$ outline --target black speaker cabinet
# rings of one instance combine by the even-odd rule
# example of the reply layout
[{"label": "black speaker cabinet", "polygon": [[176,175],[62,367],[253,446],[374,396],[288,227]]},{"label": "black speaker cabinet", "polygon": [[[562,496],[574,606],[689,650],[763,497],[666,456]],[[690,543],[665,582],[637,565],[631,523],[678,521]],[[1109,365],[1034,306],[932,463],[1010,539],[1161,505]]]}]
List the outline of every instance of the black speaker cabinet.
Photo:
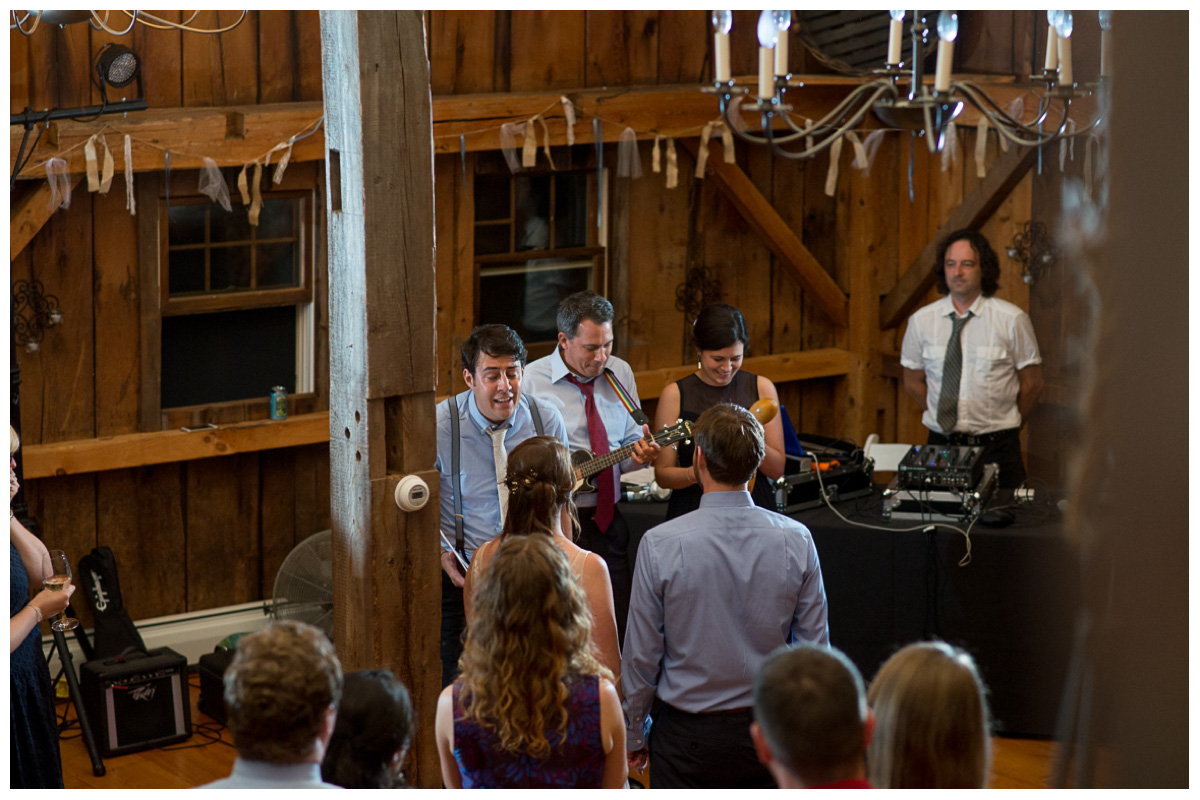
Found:
[{"label": "black speaker cabinet", "polygon": [[127,656],[86,662],[81,667],[80,687],[86,712],[101,754],[108,757],[153,748],[185,740],[191,737],[190,701],[186,658],[170,649],[164,647]]}]

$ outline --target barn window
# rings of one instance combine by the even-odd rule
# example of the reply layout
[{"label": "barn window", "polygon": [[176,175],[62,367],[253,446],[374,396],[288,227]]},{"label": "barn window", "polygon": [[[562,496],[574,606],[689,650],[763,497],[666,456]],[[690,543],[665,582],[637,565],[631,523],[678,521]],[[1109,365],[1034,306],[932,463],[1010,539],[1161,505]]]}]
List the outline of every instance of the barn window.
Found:
[{"label": "barn window", "polygon": [[556,311],[560,299],[583,288],[604,292],[605,249],[603,232],[596,227],[596,171],[568,170],[544,172],[522,171],[512,175],[501,159],[480,158],[474,184],[474,252],[478,278],[478,323],[506,323],[522,337],[533,357],[548,353],[557,337]]},{"label": "barn window", "polygon": [[289,393],[313,392],[313,298],[314,192],[265,193],[257,227],[249,224],[247,209],[236,203],[230,213],[205,198],[173,198],[161,204],[161,406],[163,410],[268,397],[273,386],[283,385]]}]

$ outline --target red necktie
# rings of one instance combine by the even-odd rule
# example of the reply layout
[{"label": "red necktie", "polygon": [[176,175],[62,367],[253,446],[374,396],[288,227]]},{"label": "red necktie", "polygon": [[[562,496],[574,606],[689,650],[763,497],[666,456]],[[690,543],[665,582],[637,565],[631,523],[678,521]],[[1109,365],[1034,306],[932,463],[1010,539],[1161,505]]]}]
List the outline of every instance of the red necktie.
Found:
[{"label": "red necktie", "polygon": [[[590,447],[596,457],[606,454],[610,451],[606,429],[598,411],[594,397],[594,382],[581,382],[574,374],[566,376],[568,380],[579,388],[585,398],[585,411]],[[615,490],[611,468],[595,477],[597,492],[597,502],[594,520],[598,530],[602,533],[606,532],[613,518],[615,499]]]}]

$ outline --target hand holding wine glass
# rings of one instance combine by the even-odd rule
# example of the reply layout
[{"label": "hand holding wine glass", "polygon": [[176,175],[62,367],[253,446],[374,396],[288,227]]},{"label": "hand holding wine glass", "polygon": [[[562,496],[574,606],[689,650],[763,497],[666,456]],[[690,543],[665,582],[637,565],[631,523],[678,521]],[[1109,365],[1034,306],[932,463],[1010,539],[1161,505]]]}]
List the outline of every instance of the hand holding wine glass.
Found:
[{"label": "hand holding wine glass", "polygon": [[65,553],[60,550],[49,550],[47,556],[43,557],[42,571],[44,585],[49,592],[59,595],[54,597],[56,608],[60,605],[58,617],[51,624],[52,629],[59,631],[67,631],[76,628],[79,624],[78,620],[66,616],[66,609],[72,589],[71,583],[72,577],[69,561]]}]

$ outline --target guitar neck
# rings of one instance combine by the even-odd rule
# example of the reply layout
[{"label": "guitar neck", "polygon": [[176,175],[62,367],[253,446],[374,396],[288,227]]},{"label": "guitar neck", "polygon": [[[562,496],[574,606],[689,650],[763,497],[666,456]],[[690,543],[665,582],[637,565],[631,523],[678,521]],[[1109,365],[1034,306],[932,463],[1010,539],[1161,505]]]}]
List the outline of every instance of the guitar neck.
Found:
[{"label": "guitar neck", "polygon": [[[592,459],[579,466],[581,477],[588,478],[601,473],[625,460],[634,451],[637,441],[618,449]],[[669,430],[653,435],[653,440],[660,445],[670,436]]]}]

